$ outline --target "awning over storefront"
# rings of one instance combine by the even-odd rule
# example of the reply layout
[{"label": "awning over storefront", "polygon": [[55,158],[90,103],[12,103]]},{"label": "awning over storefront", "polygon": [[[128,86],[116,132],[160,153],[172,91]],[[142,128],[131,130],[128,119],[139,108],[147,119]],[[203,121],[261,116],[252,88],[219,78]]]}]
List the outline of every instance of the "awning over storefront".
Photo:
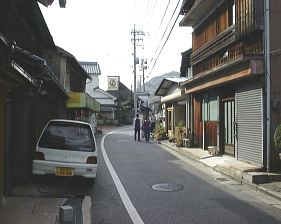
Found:
[{"label": "awning over storefront", "polygon": [[71,92],[67,94],[69,98],[66,102],[66,108],[83,108],[91,110],[94,112],[100,112],[100,103],[96,101],[96,100],[86,93],[75,92]]},{"label": "awning over storefront", "polygon": [[188,78],[186,77],[167,77],[165,78],[164,78],[157,89],[155,93],[155,96],[161,96],[161,103],[163,103],[171,101],[178,101],[182,100],[185,96],[184,88],[180,87],[180,84],[188,80]]},{"label": "awning over storefront", "polygon": [[171,88],[174,84],[177,84],[177,86],[180,86],[180,83],[184,82],[188,80],[188,78],[184,77],[168,77],[164,78],[155,92],[154,96],[163,96],[167,95]]},{"label": "awning over storefront", "polygon": [[[195,25],[197,21],[201,21],[202,18],[208,14],[213,10],[214,10],[214,5],[218,5],[217,6],[223,2],[224,1],[218,0],[195,0],[197,1],[191,0],[186,0],[183,5],[184,6],[188,7],[186,8],[182,8],[181,11],[182,14],[185,14],[184,18],[180,21],[179,25],[182,26],[193,26]],[[185,13],[183,12],[187,10],[189,10]]]},{"label": "awning over storefront", "polygon": [[177,101],[181,100],[184,96],[185,95],[184,90],[178,89],[179,90],[171,94],[167,95],[163,97],[161,97],[161,103],[163,103],[171,101]]}]

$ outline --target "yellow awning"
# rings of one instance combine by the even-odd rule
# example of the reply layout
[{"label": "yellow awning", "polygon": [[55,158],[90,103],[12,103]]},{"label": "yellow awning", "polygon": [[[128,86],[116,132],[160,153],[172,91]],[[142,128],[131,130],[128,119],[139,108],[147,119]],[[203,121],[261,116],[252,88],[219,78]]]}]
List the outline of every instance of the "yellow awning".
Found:
[{"label": "yellow awning", "polygon": [[94,112],[100,112],[100,103],[96,101],[96,100],[86,93],[74,92],[69,92],[68,95],[69,99],[66,102],[66,108],[83,108],[92,110]]}]

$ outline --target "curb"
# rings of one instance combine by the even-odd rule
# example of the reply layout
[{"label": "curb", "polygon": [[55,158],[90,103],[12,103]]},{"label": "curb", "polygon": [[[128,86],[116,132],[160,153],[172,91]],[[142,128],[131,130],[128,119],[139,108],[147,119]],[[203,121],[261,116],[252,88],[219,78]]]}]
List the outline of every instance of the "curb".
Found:
[{"label": "curb", "polygon": [[82,212],[83,224],[90,224],[92,223],[91,216],[91,204],[92,206],[91,197],[89,196],[85,196],[83,201],[82,204]]}]

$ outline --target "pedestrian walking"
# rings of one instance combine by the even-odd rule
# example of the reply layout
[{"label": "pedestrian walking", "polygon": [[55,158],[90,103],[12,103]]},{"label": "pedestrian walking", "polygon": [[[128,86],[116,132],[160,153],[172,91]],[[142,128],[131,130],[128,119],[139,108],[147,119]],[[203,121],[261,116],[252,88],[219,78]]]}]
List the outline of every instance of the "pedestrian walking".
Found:
[{"label": "pedestrian walking", "polygon": [[151,129],[150,124],[150,122],[148,118],[149,117],[145,117],[145,119],[142,126],[142,129],[144,133],[146,142],[149,142],[150,138],[150,127]]},{"label": "pedestrian walking", "polygon": [[134,136],[135,140],[136,141],[138,137],[138,141],[140,141],[140,127],[141,129],[139,114],[136,114],[136,117],[134,119],[134,130],[135,132]]}]

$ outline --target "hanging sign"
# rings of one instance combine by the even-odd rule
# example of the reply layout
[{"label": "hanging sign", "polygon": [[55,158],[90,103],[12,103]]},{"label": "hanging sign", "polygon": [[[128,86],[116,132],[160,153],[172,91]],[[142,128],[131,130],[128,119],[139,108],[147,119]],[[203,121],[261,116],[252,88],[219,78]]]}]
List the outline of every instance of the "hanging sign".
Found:
[{"label": "hanging sign", "polygon": [[119,86],[119,76],[108,76],[108,90],[118,90]]}]

